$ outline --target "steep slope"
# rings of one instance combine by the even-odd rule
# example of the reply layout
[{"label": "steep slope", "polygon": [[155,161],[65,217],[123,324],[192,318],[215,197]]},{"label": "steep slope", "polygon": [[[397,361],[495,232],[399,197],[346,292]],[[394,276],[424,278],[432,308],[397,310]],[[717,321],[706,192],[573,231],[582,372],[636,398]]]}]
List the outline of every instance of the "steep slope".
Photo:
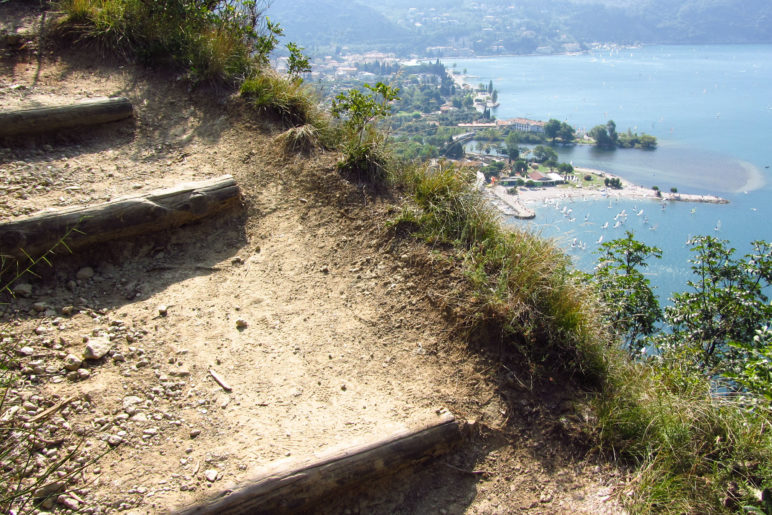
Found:
[{"label": "steep slope", "polygon": [[[46,422],[43,447],[34,454],[42,468],[73,450],[75,462],[88,465],[42,508],[63,510],[76,505],[84,512],[159,512],[201,500],[226,482],[245,479],[253,468],[287,456],[307,456],[324,449],[382,435],[431,417],[441,407],[477,424],[477,435],[456,454],[423,473],[337,500],[328,511],[485,513],[532,509],[536,512],[619,510],[610,497],[619,478],[603,466],[578,459],[583,449],[572,438],[571,391],[534,392],[500,367],[496,358],[471,352],[457,334],[445,300],[466,295],[456,267],[441,253],[397,237],[386,228],[399,200],[375,197],[365,186],[348,182],[335,169],[336,154],[318,153],[310,158],[282,155],[274,141],[279,129],[250,115],[239,99],[208,90],[190,91],[176,76],[95,58],[91,48],[49,54],[16,52],[4,57],[0,85],[3,107],[58,103],[91,96],[124,95],[133,100],[136,121],[85,131],[9,142],[0,151],[0,177],[6,189],[0,212],[3,221],[45,208],[92,203],[190,180],[232,174],[243,189],[243,210],[205,223],[54,259],[54,268],[24,279],[32,291],[1,310],[5,343],[23,347],[19,382],[12,386],[10,400],[25,408],[10,415],[30,418],[69,398]],[[88,340],[110,341],[109,354],[68,372],[69,355],[80,356]],[[233,388],[229,394],[213,381],[208,370],[216,370]]]}]

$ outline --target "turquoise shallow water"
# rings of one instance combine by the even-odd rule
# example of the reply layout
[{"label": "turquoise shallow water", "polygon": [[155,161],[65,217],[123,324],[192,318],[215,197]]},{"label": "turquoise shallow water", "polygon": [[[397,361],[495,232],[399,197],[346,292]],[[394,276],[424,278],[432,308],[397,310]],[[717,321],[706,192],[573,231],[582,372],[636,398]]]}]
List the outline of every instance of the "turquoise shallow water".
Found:
[{"label": "turquoise shallow water", "polygon": [[[656,185],[667,192],[672,186],[685,193],[714,193],[731,200],[729,205],[673,203],[663,207],[658,202],[626,201],[573,201],[570,219],[552,205],[536,205],[537,219],[528,223],[509,219],[508,223],[523,224],[545,236],[555,238],[585,271],[593,267],[600,236],[606,241],[624,235],[624,230],[633,230],[639,240],[663,248],[664,258],[650,267],[649,274],[663,299],[684,288],[689,275],[686,241],[697,234],[712,234],[727,240],[742,253],[748,250],[752,239],[772,240],[772,163],[772,45],[743,45],[739,46],[659,46],[596,52],[584,55],[509,57],[482,59],[449,59],[444,63],[473,76],[472,83],[494,81],[501,105],[494,114],[499,118],[524,117],[546,120],[553,117],[588,130],[613,118],[620,133],[629,128],[657,136],[660,147],[654,151],[623,149],[604,151],[585,146],[559,149],[560,159],[580,166],[608,171],[644,186]],[[628,215],[625,224],[614,229],[616,215],[624,209]]]}]

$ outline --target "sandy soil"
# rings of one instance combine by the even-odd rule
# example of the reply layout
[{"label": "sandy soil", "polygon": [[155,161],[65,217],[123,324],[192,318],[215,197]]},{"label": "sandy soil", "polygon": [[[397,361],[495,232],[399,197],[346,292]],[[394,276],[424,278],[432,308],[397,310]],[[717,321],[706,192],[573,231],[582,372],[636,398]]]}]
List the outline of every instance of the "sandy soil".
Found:
[{"label": "sandy soil", "polygon": [[[377,198],[335,172],[335,154],[287,158],[275,149],[276,128],[247,120],[239,100],[204,91],[191,92],[176,76],[94,59],[93,53],[68,52],[42,56],[32,50],[4,56],[0,76],[0,103],[3,108],[65,102],[96,96],[128,96],[135,105],[136,119],[86,131],[13,141],[0,148],[0,220],[10,220],[47,208],[93,203],[187,181],[232,174],[243,189],[244,209],[205,223],[55,259],[54,268],[13,284],[21,294],[0,310],[5,343],[20,348],[20,378],[8,400],[17,409],[0,414],[27,420],[64,399],[73,399],[51,415],[44,427],[46,441],[37,457],[41,468],[72,449],[76,461],[88,465],[38,509],[52,511],[156,513],[199,501],[230,482],[244,480],[254,468],[284,457],[309,456],[328,448],[365,441],[432,418],[439,407],[478,424],[477,434],[463,449],[424,471],[341,497],[327,507],[329,513],[618,513],[624,475],[609,465],[584,459],[570,391],[541,392],[520,386],[490,356],[470,350],[456,332],[447,307],[463,298],[463,281],[456,268],[421,245],[394,237],[384,223],[395,212],[390,200]],[[101,359],[82,359],[86,345],[104,341],[110,349]],[[212,368],[233,387],[228,394],[210,377]],[[0,19],[8,19],[10,6],[0,5]]]}]

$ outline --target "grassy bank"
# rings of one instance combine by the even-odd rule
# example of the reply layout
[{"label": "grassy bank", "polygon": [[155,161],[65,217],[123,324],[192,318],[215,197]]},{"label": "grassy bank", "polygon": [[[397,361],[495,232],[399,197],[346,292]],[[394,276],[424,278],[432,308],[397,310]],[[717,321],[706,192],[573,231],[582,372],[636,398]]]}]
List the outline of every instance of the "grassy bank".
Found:
[{"label": "grassy bank", "polygon": [[361,182],[407,196],[392,224],[398,234],[419,240],[440,251],[463,273],[467,297],[453,307],[468,338],[491,348],[502,348],[506,365],[527,373],[535,389],[544,382],[559,382],[589,398],[585,423],[593,451],[631,467],[630,495],[621,497],[633,512],[702,512],[743,511],[771,512],[768,487],[772,487],[772,418],[767,404],[743,398],[719,396],[708,380],[657,362],[635,362],[621,350],[607,322],[610,306],[603,305],[592,286],[573,270],[569,259],[554,243],[528,232],[503,228],[474,185],[474,172],[447,163],[425,166],[395,163],[382,134],[371,126],[376,114],[359,126],[352,115],[344,112],[339,123],[320,107],[312,92],[296,78],[278,75],[267,66],[268,55],[276,47],[280,30],[263,22],[259,9],[238,10],[229,2],[110,0],[63,0],[57,4],[64,14],[57,33],[153,65],[173,64],[195,84],[213,83],[239,91],[257,112],[271,115],[283,133],[278,137],[288,152],[309,152],[318,148],[341,149],[341,171]]},{"label": "grassy bank", "polygon": [[473,334],[486,334],[515,354],[518,362],[527,364],[528,371],[537,379],[559,374],[575,377],[587,384],[600,384],[606,372],[605,351],[608,339],[597,317],[597,304],[593,293],[571,269],[570,259],[551,242],[526,231],[504,229],[499,222],[498,215],[473,186],[475,172],[442,162],[438,167],[412,167],[400,175],[397,181],[413,195],[414,205],[407,208],[395,223],[414,228],[413,234],[432,244],[440,243],[452,246],[475,296],[467,301],[466,324]]}]

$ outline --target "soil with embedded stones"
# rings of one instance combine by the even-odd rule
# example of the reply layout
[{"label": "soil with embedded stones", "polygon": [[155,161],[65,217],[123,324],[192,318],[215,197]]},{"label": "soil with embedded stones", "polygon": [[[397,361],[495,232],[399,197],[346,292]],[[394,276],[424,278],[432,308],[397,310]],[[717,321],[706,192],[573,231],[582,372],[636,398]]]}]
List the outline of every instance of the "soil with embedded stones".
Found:
[{"label": "soil with embedded stones", "polygon": [[[4,345],[16,351],[19,378],[10,391],[0,417],[23,424],[41,420],[33,476],[67,454],[72,457],[36,510],[53,511],[156,513],[196,503],[276,459],[311,456],[329,448],[364,442],[432,419],[440,407],[476,424],[473,438],[460,450],[426,468],[338,497],[324,508],[328,513],[500,513],[621,512],[618,496],[625,477],[610,465],[589,460],[573,435],[580,426],[569,391],[533,392],[500,372],[498,359],[470,349],[454,329],[442,299],[463,294],[463,280],[454,264],[419,244],[396,236],[386,227],[399,199],[385,199],[337,174],[335,154],[319,153],[307,158],[282,155],[274,140],[280,129],[248,117],[238,98],[200,89],[192,91],[174,75],[96,59],[87,51],[33,51],[5,53],[0,76],[0,104],[5,108],[63,103],[90,97],[122,95],[132,99],[135,119],[98,128],[4,143],[0,150],[0,219],[7,221],[46,209],[97,203],[190,181],[232,174],[243,192],[243,208],[205,222],[69,255],[59,248],[51,263],[13,283],[17,295],[1,308]],[[18,33],[36,27],[35,16],[15,17],[11,6],[0,5],[3,30]],[[229,391],[214,379],[212,371],[229,386]]]}]

